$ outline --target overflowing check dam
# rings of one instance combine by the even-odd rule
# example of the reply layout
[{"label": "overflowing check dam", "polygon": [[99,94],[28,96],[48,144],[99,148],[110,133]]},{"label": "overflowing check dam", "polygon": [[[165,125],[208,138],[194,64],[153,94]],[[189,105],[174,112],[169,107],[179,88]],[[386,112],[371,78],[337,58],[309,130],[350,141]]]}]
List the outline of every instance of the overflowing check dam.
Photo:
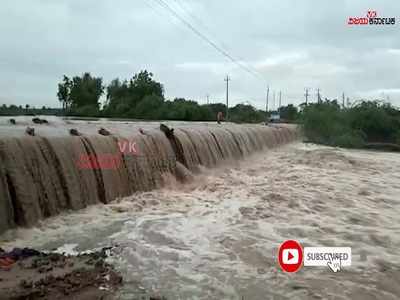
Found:
[{"label": "overflowing check dam", "polygon": [[[12,126],[0,118],[0,220],[1,224],[0,247],[9,251],[14,248],[31,247],[40,251],[56,251],[73,254],[113,247],[114,252],[107,260],[123,278],[123,285],[114,296],[119,299],[223,299],[399,299],[400,291],[397,280],[400,274],[398,250],[400,246],[398,217],[400,212],[399,161],[397,153],[342,149],[298,142],[299,133],[295,126],[277,126],[168,122],[166,127],[154,122],[121,122],[105,120],[65,120],[47,117],[48,124],[34,125],[29,117],[18,117]],[[297,240],[304,247],[350,247],[352,255],[351,266],[344,266],[340,272],[334,273],[326,266],[303,266],[296,274],[283,272],[278,263],[278,248],[285,240]],[[41,273],[28,269],[19,274],[19,264],[15,264],[10,271],[1,271],[0,296],[10,286],[22,292],[19,277],[11,278],[13,274],[28,276],[33,272],[36,281],[52,272]],[[35,128],[35,137],[25,134],[26,127]],[[58,282],[64,290],[65,278]],[[70,299],[65,298],[49,297],[43,299]],[[80,293],[81,299],[91,299]]]},{"label": "overflowing check dam", "polygon": [[190,174],[198,171],[199,166],[215,167],[224,162],[243,158],[253,153],[293,141],[299,137],[298,130],[294,127],[236,125],[216,126],[182,126],[172,129],[164,125],[142,128],[125,126],[115,126],[111,132],[103,128],[93,131],[93,126],[79,127],[79,123],[73,125],[79,129],[70,129],[69,134],[65,127],[63,134],[56,130],[40,133],[33,136],[18,133],[0,135],[0,233],[16,226],[32,226],[39,220],[56,215],[67,210],[78,210],[97,203],[109,203],[118,198],[128,196],[138,191],[147,191],[163,186],[170,176],[184,182]]}]

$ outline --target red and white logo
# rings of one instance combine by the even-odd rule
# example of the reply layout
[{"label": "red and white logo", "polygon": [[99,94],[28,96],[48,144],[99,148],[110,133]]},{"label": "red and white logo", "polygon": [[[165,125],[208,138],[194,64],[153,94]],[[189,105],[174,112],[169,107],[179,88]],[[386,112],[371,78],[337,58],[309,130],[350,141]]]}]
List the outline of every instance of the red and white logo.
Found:
[{"label": "red and white logo", "polygon": [[303,260],[303,251],[301,245],[296,241],[292,240],[288,240],[283,243],[279,248],[278,259],[280,265],[283,271],[288,272],[296,272],[301,268]]},{"label": "red and white logo", "polygon": [[283,252],[283,264],[287,265],[292,264],[298,264],[299,262],[299,251],[296,249],[284,249]]},{"label": "red and white logo", "polygon": [[349,17],[348,20],[347,24],[350,25],[395,25],[396,21],[396,18],[394,17],[389,18],[385,17],[378,17],[378,14],[376,10],[368,10],[365,17]]},{"label": "red and white logo", "polygon": [[377,17],[377,13],[378,12],[374,11],[371,10],[367,12],[367,17],[369,18],[373,18]]}]

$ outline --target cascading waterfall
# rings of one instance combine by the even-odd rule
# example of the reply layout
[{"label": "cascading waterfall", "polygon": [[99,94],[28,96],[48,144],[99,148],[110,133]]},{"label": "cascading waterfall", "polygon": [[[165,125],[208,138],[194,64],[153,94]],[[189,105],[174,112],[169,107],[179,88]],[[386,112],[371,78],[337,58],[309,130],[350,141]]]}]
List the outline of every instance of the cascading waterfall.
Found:
[{"label": "cascading waterfall", "polygon": [[[164,174],[170,174],[180,180],[189,176],[190,171],[197,172],[199,166],[214,167],[228,160],[237,160],[257,151],[290,142],[299,137],[297,128],[260,126],[232,126],[220,127],[206,126],[198,128],[184,127],[175,129],[173,135],[168,136],[158,129],[126,136],[113,135],[109,136],[33,137],[13,137],[0,139],[0,232],[16,226],[33,226],[38,220],[56,215],[65,210],[75,210],[99,203],[108,203],[120,197],[127,196],[138,191],[146,191],[163,186]],[[108,166],[104,166],[104,158],[107,158]]]}]

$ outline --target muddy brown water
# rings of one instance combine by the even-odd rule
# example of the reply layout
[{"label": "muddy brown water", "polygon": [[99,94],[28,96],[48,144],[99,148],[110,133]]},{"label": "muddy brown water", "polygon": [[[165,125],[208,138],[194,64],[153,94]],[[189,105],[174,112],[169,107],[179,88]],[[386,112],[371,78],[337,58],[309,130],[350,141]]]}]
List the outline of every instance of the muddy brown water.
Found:
[{"label": "muddy brown water", "polygon": [[[8,124],[6,118],[0,118],[0,233],[16,226],[32,226],[42,219],[56,215],[67,210],[76,210],[98,203],[107,203],[138,191],[148,191],[163,186],[165,175],[179,176],[183,168],[177,168],[177,162],[192,172],[198,171],[199,166],[214,167],[226,161],[241,159],[252,153],[293,141],[299,136],[295,127],[273,127],[258,125],[242,125],[226,124],[219,126],[208,124],[176,123],[174,136],[168,137],[158,128],[160,123],[113,122],[101,120],[97,121],[79,121],[48,117],[48,123],[35,126],[36,137],[24,135],[23,126],[34,126],[28,116],[16,118],[16,125]],[[119,162],[113,167],[103,167],[102,162],[107,155]],[[82,136],[68,136],[68,128],[76,128]],[[112,135],[106,136],[98,134],[99,128],[106,128]],[[87,167],[82,167],[85,163],[89,163]]]},{"label": "muddy brown water", "polygon": [[[143,296],[160,295],[175,299],[399,299],[400,261],[399,253],[400,241],[400,160],[398,154],[378,152],[339,149],[299,143],[294,143],[251,155],[242,160],[232,160],[215,168],[200,167],[200,173],[194,176],[192,183],[181,184],[172,176],[164,176],[165,187],[150,191],[138,192],[105,205],[96,205],[71,213],[66,213],[41,221],[34,228],[11,230],[1,236],[3,247],[28,246],[74,252],[119,244],[118,251],[109,260],[124,276],[125,284],[119,295],[119,299],[139,299]],[[304,267],[295,274],[283,273],[278,266],[276,257],[278,245],[288,239],[296,239],[304,246],[347,246],[352,248],[352,265],[335,274],[326,267]]]}]

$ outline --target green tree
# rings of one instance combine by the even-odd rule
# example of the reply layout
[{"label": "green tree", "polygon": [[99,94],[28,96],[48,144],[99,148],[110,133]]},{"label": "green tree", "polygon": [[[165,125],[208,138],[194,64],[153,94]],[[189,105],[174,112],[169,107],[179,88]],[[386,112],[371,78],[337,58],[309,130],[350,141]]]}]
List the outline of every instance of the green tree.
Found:
[{"label": "green tree", "polygon": [[216,120],[218,112],[222,112],[224,116],[226,112],[226,105],[221,103],[214,103],[212,104],[205,105],[210,111],[211,116],[210,114],[209,120]]},{"label": "green tree", "polygon": [[265,121],[265,113],[262,113],[254,108],[253,106],[246,104],[239,104],[234,107],[229,109],[229,120],[234,122],[243,123],[259,123]]},{"label": "green tree", "polygon": [[381,101],[361,101],[350,109],[348,111],[349,120],[352,127],[363,132],[366,136],[367,140],[371,142],[395,142],[400,128],[399,110],[394,109],[390,104],[379,102]]},{"label": "green tree", "polygon": [[74,109],[86,106],[90,106],[95,108],[98,110],[100,105],[99,100],[101,96],[104,92],[104,87],[102,84],[102,78],[92,77],[90,73],[84,73],[82,77],[76,76],[72,79],[72,83],[69,96],[72,106]]},{"label": "green tree", "polygon": [[63,80],[58,85],[58,91],[57,95],[59,100],[63,103],[63,108],[68,109],[75,113],[82,115],[89,113],[91,115],[98,114],[100,104],[99,100],[104,91],[104,87],[102,83],[102,78],[96,77],[92,77],[90,73],[86,72],[80,77],[76,76],[71,79],[64,75]]},{"label": "green tree", "polygon": [[168,101],[164,106],[164,110],[163,115],[165,119],[175,120],[196,121],[207,120],[211,120],[211,116],[209,108],[201,106],[196,102],[191,100],[187,100],[183,98],[175,98],[174,101]]},{"label": "green tree", "polygon": [[[118,78],[111,81],[107,88],[107,101],[104,110],[105,115],[122,117],[120,116],[125,116],[141,118],[138,112],[139,110],[145,112],[147,119],[149,116],[148,111],[146,107],[151,104],[142,104],[141,102],[148,96],[156,96],[158,102],[161,98],[164,102],[164,92],[162,84],[154,80],[151,72],[145,70],[136,74],[128,81],[126,80],[122,81]],[[156,98],[147,98],[152,104]],[[140,103],[140,108],[138,111],[136,108]],[[157,110],[161,110],[163,108],[158,106]]]},{"label": "green tree", "polygon": [[162,97],[155,95],[147,95],[137,104],[135,108],[132,109],[129,113],[131,117],[134,117],[142,119],[155,120],[162,118],[162,109],[164,100]]},{"label": "green tree", "polygon": [[132,97],[133,105],[135,105],[147,95],[153,95],[164,98],[164,93],[162,84],[156,81],[152,78],[154,74],[145,70],[134,75],[129,84],[130,93]]},{"label": "green tree", "polygon": [[126,80],[122,82],[117,78],[112,80],[110,84],[107,86],[106,91],[107,92],[106,97],[106,101],[104,109],[104,114],[110,116],[118,116],[116,117],[126,116],[128,111],[130,110],[129,91],[128,83]]},{"label": "green tree", "polygon": [[298,109],[293,104],[289,104],[289,105],[281,107],[280,107],[279,111],[281,119],[292,121],[296,120],[298,117]]},{"label": "green tree", "polygon": [[65,75],[64,74],[62,82],[58,84],[58,89],[57,96],[59,100],[62,104],[64,110],[67,110],[71,100],[70,97],[71,90],[72,86],[72,83],[70,79]]},{"label": "green tree", "polygon": [[342,110],[336,101],[328,101],[318,104],[311,104],[303,109],[302,118],[304,132],[308,139],[313,142],[336,146],[349,147],[360,147],[367,146],[371,143],[395,144],[400,142],[400,121],[399,119],[400,111],[387,104],[377,101],[356,101],[353,106]]}]

